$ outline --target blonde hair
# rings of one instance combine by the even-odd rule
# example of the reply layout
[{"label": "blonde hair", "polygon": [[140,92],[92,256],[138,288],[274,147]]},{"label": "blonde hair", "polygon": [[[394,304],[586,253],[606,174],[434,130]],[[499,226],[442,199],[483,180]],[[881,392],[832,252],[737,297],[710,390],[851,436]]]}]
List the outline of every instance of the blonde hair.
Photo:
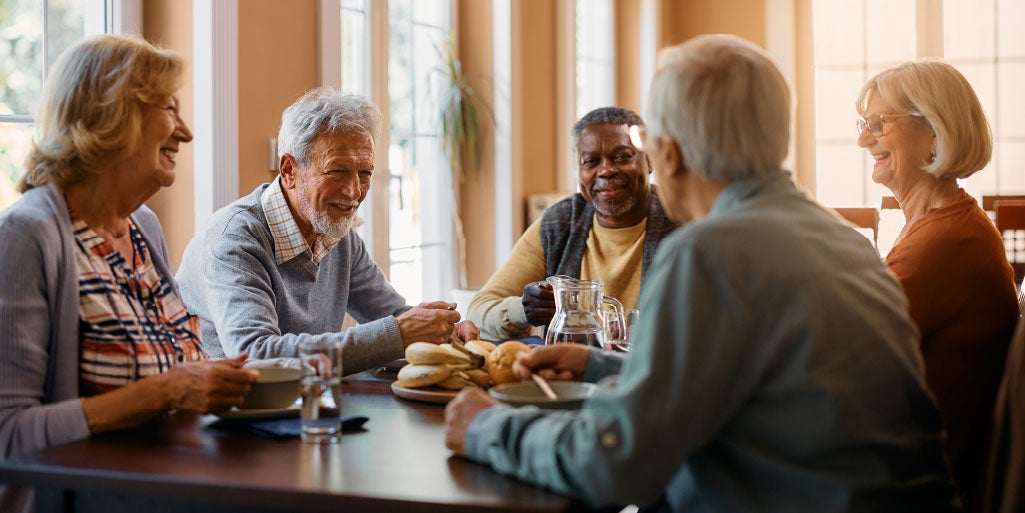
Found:
[{"label": "blonde hair", "polygon": [[116,158],[135,149],[140,136],[144,104],[158,104],[180,88],[184,65],[182,59],[172,51],[158,48],[138,37],[114,35],[100,35],[83,40],[66,50],[56,61],[43,86],[37,118],[36,133],[25,163],[26,173],[17,186],[20,192],[48,183],[63,187],[79,182],[99,173]]},{"label": "blonde hair", "polygon": [[791,94],[789,84],[767,53],[749,41],[732,35],[716,34],[696,37],[676,46],[667,48],[660,53],[658,69],[652,83],[647,112],[647,132],[655,137],[667,134],[678,144],[687,166],[711,180],[730,181],[779,171],[788,152],[791,116]]},{"label": "blonde hair", "polygon": [[981,103],[970,84],[960,72],[949,64],[934,59],[907,62],[882,71],[866,83],[859,94],[856,106],[860,115],[866,115],[871,94],[876,93],[898,113],[916,113],[928,122],[936,137],[936,151],[933,161],[923,169],[941,179],[966,178],[985,167],[992,157],[992,133]]}]

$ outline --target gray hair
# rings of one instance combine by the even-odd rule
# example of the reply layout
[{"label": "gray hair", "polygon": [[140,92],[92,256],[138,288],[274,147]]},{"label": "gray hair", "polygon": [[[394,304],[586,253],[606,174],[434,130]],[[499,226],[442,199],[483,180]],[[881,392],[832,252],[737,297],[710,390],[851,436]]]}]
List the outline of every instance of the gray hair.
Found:
[{"label": "gray hair", "polygon": [[788,151],[791,117],[791,93],[788,83],[767,53],[752,43],[736,36],[716,34],[699,36],[660,52],[658,69],[652,83],[647,112],[649,141],[666,135],[676,142],[688,167],[709,179],[726,182],[779,171]]},{"label": "gray hair", "polygon": [[638,114],[631,110],[619,107],[611,106],[607,106],[594,109],[586,114],[573,125],[571,132],[574,153],[575,152],[580,136],[584,130],[593,125],[600,124],[626,125],[629,126],[635,125],[640,126],[644,126],[644,121]]},{"label": "gray hair", "polygon": [[316,137],[323,133],[347,133],[360,136],[369,136],[376,142],[381,123],[381,115],[379,109],[371,102],[362,96],[354,94],[342,94],[330,87],[319,87],[308,92],[284,110],[278,136],[279,154],[291,154],[302,169],[308,166],[310,157],[310,150]]},{"label": "gray hair", "polygon": [[877,94],[899,113],[915,113],[927,121],[936,136],[936,154],[932,162],[924,167],[926,171],[941,179],[966,178],[985,167],[991,158],[993,145],[990,126],[981,103],[969,82],[956,68],[940,60],[927,59],[907,62],[882,71],[864,85],[858,97],[857,108],[862,117],[866,114],[870,95]]}]

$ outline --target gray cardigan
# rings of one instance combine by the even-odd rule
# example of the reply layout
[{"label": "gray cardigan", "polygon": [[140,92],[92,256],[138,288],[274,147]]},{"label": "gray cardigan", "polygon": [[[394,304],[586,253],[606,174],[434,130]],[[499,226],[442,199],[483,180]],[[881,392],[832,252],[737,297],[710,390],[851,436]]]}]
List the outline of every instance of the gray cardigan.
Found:
[{"label": "gray cardigan", "polygon": [[[275,259],[274,242],[261,201],[262,192],[271,184],[263,184],[248,195],[217,211],[211,219],[209,227],[188,243],[177,276],[183,297],[190,311],[199,316],[204,348],[212,356],[234,356],[244,351],[252,358],[296,357],[299,341],[316,339],[337,341],[343,344],[343,373],[350,374],[402,357],[404,350],[396,317],[410,308],[402,297],[389,285],[380,269],[370,258],[361,239],[352,233],[343,238],[317,265],[312,262],[309,250],[279,264]],[[344,315],[348,311],[361,324],[341,332]]]},{"label": "gray cardigan", "polygon": [[[60,192],[54,186],[42,186],[30,190],[16,203],[0,215],[0,426],[1,460],[17,453],[37,450],[86,438],[90,435],[79,396],[79,292],[74,239],[67,206]],[[167,251],[158,219],[148,208],[142,207],[131,216],[145,239],[158,272],[174,284],[168,265]]]}]

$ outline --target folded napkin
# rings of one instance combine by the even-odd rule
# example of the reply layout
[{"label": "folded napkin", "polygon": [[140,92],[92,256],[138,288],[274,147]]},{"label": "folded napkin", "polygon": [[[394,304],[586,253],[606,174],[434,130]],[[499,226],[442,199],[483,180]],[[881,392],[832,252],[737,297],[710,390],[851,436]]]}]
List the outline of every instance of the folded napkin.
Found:
[{"label": "folded napkin", "polygon": [[[226,432],[248,434],[276,440],[284,440],[301,438],[301,418],[287,418],[285,419],[253,420],[245,419],[222,419],[208,425],[207,427]],[[364,416],[346,416],[341,419],[343,432],[361,429],[368,418]]]}]

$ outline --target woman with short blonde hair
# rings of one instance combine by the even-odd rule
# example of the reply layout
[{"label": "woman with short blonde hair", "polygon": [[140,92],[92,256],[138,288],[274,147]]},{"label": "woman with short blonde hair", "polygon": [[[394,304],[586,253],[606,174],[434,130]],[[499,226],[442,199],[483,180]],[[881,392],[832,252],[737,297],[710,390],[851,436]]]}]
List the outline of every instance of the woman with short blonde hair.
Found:
[{"label": "woman with short blonde hair", "polygon": [[901,282],[909,303],[911,317],[919,328],[927,382],[937,399],[947,432],[945,447],[959,489],[968,508],[978,505],[980,487],[990,437],[992,413],[1009,342],[1018,314],[1012,270],[1006,259],[1000,234],[975,199],[962,190],[957,181],[972,176],[990,161],[993,139],[981,104],[967,80],[953,66],[936,60],[907,62],[880,72],[863,86],[855,104],[860,115],[858,144],[874,158],[872,179],[892,190],[907,220],[885,262]]}]

